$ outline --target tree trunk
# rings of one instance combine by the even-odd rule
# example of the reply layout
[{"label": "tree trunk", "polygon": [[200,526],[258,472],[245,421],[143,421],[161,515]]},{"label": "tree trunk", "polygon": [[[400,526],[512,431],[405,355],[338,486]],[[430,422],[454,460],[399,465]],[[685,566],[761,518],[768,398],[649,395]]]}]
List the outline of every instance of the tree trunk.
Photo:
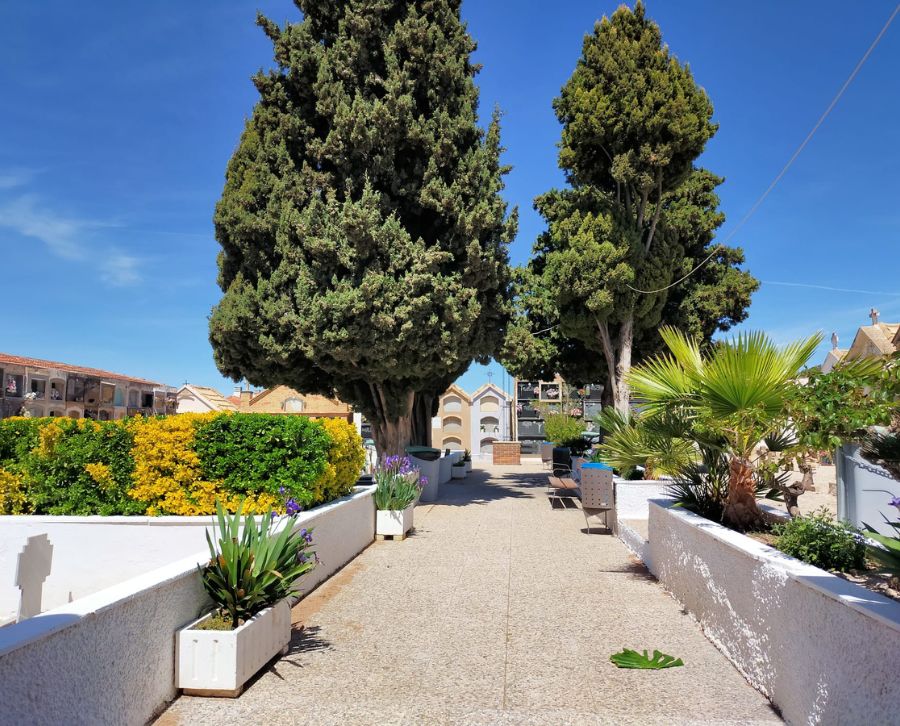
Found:
[{"label": "tree trunk", "polygon": [[628,316],[620,325],[619,337],[615,344],[610,334],[608,323],[597,320],[598,336],[607,366],[608,376],[608,383],[612,404],[619,413],[627,415],[630,410],[630,388],[625,380],[631,368],[633,343],[633,316]]},{"label": "tree trunk", "polygon": [[411,444],[421,446],[432,446],[432,428],[431,424],[434,405],[435,396],[427,392],[416,392],[413,405],[412,418]]},{"label": "tree trunk", "polygon": [[388,456],[399,455],[405,455],[405,449],[411,442],[412,416],[408,415],[385,421],[373,426],[373,434],[380,461]]},{"label": "tree trunk", "polygon": [[621,414],[628,414],[630,410],[630,387],[627,382],[627,376],[631,369],[633,340],[633,317],[629,316],[621,324],[616,366],[617,379],[617,385],[614,391],[614,404],[617,411]]},{"label": "tree trunk", "polygon": [[731,456],[729,463],[729,479],[728,492],[724,512],[724,519],[732,526],[741,530],[753,530],[764,526],[765,520],[762,512],[758,506],[755,494],[755,486],[752,463],[743,457]]},{"label": "tree trunk", "polygon": [[[414,393],[410,390],[404,394],[404,399],[396,409],[389,404],[384,389],[377,384],[372,384],[371,388],[376,414],[371,423],[377,452],[380,460],[393,455],[405,455],[405,449],[412,442]],[[392,413],[399,409],[400,414]]]}]

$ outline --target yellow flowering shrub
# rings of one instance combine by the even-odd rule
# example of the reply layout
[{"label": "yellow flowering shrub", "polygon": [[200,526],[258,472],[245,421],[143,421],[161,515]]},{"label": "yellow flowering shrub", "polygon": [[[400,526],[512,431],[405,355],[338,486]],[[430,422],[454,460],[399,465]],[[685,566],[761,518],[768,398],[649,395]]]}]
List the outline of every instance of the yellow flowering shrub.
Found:
[{"label": "yellow flowering shrub", "polygon": [[327,454],[327,461],[323,472],[314,483],[314,502],[326,502],[348,494],[356,483],[362,471],[366,459],[362,439],[353,424],[343,419],[333,418],[324,418],[317,421],[326,431],[331,441]]},{"label": "yellow flowering shrub", "polygon": [[52,457],[59,442],[63,437],[64,433],[62,425],[67,419],[60,418],[49,420],[46,425],[41,428],[39,434],[39,440],[36,452],[39,456],[47,458]]},{"label": "yellow flowering shrub", "polygon": [[15,473],[0,468],[0,515],[15,515],[28,513],[29,510],[23,478]]},{"label": "yellow flowering shrub", "polygon": [[99,463],[87,463],[84,468],[93,481],[97,483],[102,488],[107,488],[113,485],[113,476],[110,468],[107,464]]},{"label": "yellow flowering shrub", "polygon": [[246,496],[229,494],[218,480],[209,481],[203,475],[200,459],[193,447],[197,428],[223,414],[211,413],[207,414],[180,414],[176,416],[153,418],[136,418],[129,421],[135,439],[132,454],[134,461],[133,486],[129,492],[130,496],[146,505],[146,513],[152,516],[165,515],[192,516],[214,514],[216,499],[233,512],[243,500],[245,513],[264,514],[275,508],[278,503],[274,496],[263,493]]}]

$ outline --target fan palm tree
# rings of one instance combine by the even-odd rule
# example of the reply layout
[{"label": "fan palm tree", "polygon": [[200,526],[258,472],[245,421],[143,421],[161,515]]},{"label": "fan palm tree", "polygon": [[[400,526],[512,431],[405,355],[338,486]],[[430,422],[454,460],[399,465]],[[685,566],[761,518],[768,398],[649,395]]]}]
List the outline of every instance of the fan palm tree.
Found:
[{"label": "fan palm tree", "polygon": [[637,414],[622,414],[612,407],[606,407],[597,418],[597,422],[606,435],[599,449],[602,460],[620,471],[626,471],[635,467],[643,467],[647,479],[657,475],[675,474],[683,470],[698,458],[699,454],[694,442],[684,437],[685,430],[676,422],[658,416],[648,420]]},{"label": "fan palm tree", "polygon": [[742,529],[756,528],[765,522],[756,500],[754,451],[763,439],[784,429],[787,417],[785,407],[793,382],[821,341],[820,333],[780,348],[762,332],[744,333],[728,341],[716,343],[705,356],[697,341],[672,328],[663,328],[660,333],[669,351],[631,370],[628,380],[646,418],[675,417],[689,421],[698,430],[720,436],[724,440],[729,466],[729,484],[724,517],[732,526]]}]

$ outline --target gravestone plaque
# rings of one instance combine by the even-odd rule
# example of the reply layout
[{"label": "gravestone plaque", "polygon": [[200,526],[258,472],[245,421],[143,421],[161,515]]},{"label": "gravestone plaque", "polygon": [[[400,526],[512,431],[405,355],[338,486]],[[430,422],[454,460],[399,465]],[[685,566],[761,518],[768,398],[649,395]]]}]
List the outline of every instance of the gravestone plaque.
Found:
[{"label": "gravestone plaque", "polygon": [[50,573],[53,547],[46,534],[40,534],[28,538],[22,552],[18,555],[15,579],[15,584],[21,591],[20,605],[17,622],[40,614],[41,610],[42,590],[43,584]]}]

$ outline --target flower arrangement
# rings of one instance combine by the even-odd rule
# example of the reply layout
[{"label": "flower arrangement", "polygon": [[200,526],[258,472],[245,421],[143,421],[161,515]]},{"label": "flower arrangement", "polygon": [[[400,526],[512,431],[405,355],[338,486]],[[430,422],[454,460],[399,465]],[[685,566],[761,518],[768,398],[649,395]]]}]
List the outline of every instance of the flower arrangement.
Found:
[{"label": "flower arrangement", "polygon": [[375,499],[376,509],[396,511],[404,510],[416,501],[427,482],[426,477],[418,475],[418,470],[414,468],[408,456],[388,456],[375,470],[373,477],[376,484]]},{"label": "flower arrangement", "polygon": [[207,629],[233,630],[264,609],[296,593],[295,581],[315,566],[315,554],[309,549],[312,542],[312,533],[306,529],[294,530],[296,512],[280,517],[262,517],[259,522],[251,515],[244,516],[242,528],[242,506],[232,516],[227,513],[221,503],[216,501],[217,542],[207,530],[206,535],[211,558],[205,567],[199,567],[204,588],[216,606],[215,616],[204,621]]}]

